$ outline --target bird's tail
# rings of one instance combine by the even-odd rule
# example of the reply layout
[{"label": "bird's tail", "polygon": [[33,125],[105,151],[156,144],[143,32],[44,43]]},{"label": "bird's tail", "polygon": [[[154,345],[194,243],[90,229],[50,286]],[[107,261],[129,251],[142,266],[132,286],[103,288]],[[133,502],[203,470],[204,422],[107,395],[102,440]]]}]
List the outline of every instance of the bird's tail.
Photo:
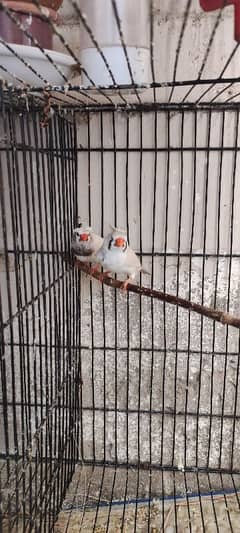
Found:
[{"label": "bird's tail", "polygon": [[142,273],[147,275],[151,275],[151,273],[149,271],[142,267],[141,270]]}]

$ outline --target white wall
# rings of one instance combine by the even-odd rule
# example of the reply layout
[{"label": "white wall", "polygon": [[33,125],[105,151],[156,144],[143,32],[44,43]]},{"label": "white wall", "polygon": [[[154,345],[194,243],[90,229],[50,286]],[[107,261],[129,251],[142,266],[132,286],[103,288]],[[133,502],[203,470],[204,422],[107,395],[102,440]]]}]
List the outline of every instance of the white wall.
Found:
[{"label": "white wall", "polygon": [[[212,113],[210,127],[208,112],[198,112],[196,146],[204,148],[196,154],[195,193],[194,186],[194,112],[184,113],[183,140],[181,134],[181,113],[175,112],[170,115],[170,146],[176,148],[187,147],[193,150],[184,151],[182,160],[180,151],[171,152],[169,163],[169,184],[167,193],[168,171],[168,155],[166,151],[157,152],[156,175],[154,169],[155,151],[143,153],[140,176],[140,118],[138,113],[129,113],[129,146],[138,149],[128,154],[128,181],[126,185],[126,163],[127,115],[118,111],[115,116],[116,147],[124,150],[116,154],[116,171],[114,171],[114,153],[107,150],[114,147],[112,114],[103,113],[103,142],[99,114],[90,114],[90,147],[88,143],[88,124],[85,115],[79,117],[78,136],[79,147],[90,151],[79,151],[79,213],[85,221],[89,221],[88,199],[91,195],[91,222],[94,230],[107,232],[109,223],[129,227],[130,244],[138,252],[149,254],[143,258],[144,267],[152,269],[151,259],[153,219],[154,183],[156,177],[156,199],[154,252],[161,254],[154,259],[153,287],[175,294],[179,285],[179,295],[204,304],[226,309],[228,297],[230,311],[238,314],[239,290],[239,257],[231,260],[224,255],[240,254],[239,221],[239,158],[237,154],[235,171],[234,144],[239,142],[239,132],[236,137],[236,113],[226,112],[224,119],[223,147],[233,149],[207,153],[208,126],[210,129],[210,146],[220,148],[223,115],[217,112]],[[83,390],[83,404],[85,408],[82,431],[84,456],[91,458],[94,453],[98,459],[103,459],[104,429],[104,418],[102,413],[91,414],[92,405],[102,408],[104,381],[106,388],[105,407],[109,408],[105,421],[106,454],[109,460],[126,460],[127,448],[129,461],[137,461],[137,413],[114,415],[115,408],[149,409],[152,401],[152,409],[165,409],[163,434],[161,414],[153,416],[152,431],[152,460],[169,463],[171,459],[173,430],[175,434],[174,464],[182,465],[186,436],[188,464],[206,464],[210,418],[188,415],[185,429],[183,411],[196,412],[199,404],[200,414],[208,414],[212,410],[216,416],[211,429],[211,443],[210,462],[212,466],[218,464],[221,437],[223,435],[222,465],[228,466],[233,436],[233,423],[231,419],[221,422],[221,412],[233,414],[237,380],[238,332],[231,327],[227,337],[225,327],[195,315],[168,305],[165,309],[165,325],[163,304],[143,299],[141,310],[139,298],[118,295],[108,288],[104,289],[104,301],[99,284],[93,283],[93,319],[91,315],[88,280],[83,276],[81,299],[83,310],[82,344],[87,348],[82,354]],[[171,81],[179,36],[186,2],[161,2],[156,3],[154,52],[157,81]],[[197,1],[193,1],[183,40],[176,77],[182,80],[197,78],[218,13],[206,14],[201,11]],[[217,77],[234,47],[232,8],[228,7],[214,37],[214,43],[202,77]],[[155,114],[143,113],[143,147],[153,149],[155,136]],[[149,435],[149,415],[140,416],[141,458],[146,461],[150,460]],[[157,148],[168,148],[166,113],[159,113],[157,120]],[[224,75],[237,75],[238,53]],[[187,87],[174,90],[172,101],[179,101],[187,92]],[[165,88],[157,92],[159,101],[167,101],[171,89]],[[194,102],[206,87],[192,90],[189,100]],[[166,283],[164,287],[164,259],[161,255],[164,251],[174,254],[166,259]],[[193,227],[192,253],[200,255],[192,258],[190,273],[191,228]],[[150,89],[140,97],[149,101],[154,97]],[[208,255],[223,254],[222,258],[210,257],[202,258],[203,250]],[[140,181],[142,185],[142,214],[139,207]],[[175,420],[170,413],[177,408],[179,412],[174,429]],[[117,206],[114,210],[114,182],[117,190]],[[101,153],[93,150],[102,146],[106,149],[101,161]],[[216,93],[215,87],[206,96],[210,100]],[[108,350],[102,350],[104,331]],[[116,429],[118,434],[118,445],[116,451],[114,438]],[[197,438],[199,446],[199,456],[195,458]],[[153,387],[150,381],[153,356]],[[144,277],[143,281],[147,286],[152,280]],[[186,255],[177,260],[178,251]],[[180,198],[182,198],[182,211],[180,220]],[[141,394],[138,400],[139,378]],[[180,224],[180,243],[177,237]],[[93,450],[93,436],[97,447]],[[193,220],[193,203],[195,208],[195,216]],[[234,443],[236,461],[238,454]],[[91,328],[94,332],[92,345]],[[168,228],[165,242],[166,223]],[[104,188],[102,205],[102,184]],[[127,423],[129,427],[127,444]],[[63,8],[67,12],[67,3]]]},{"label": "white wall", "polygon": [[[239,402],[235,402],[238,384],[237,366],[239,349],[239,334],[231,327],[227,336],[225,327],[179,309],[143,298],[141,304],[138,296],[117,294],[110,288],[104,288],[104,298],[99,283],[93,282],[91,302],[89,281],[82,275],[81,290],[81,328],[82,399],[84,410],[80,423],[83,457],[103,459],[103,447],[106,442],[105,459],[126,461],[137,461],[137,435],[140,422],[140,452],[142,460],[151,460],[170,464],[172,458],[173,436],[175,431],[174,464],[181,466],[183,462],[185,438],[187,447],[187,461],[189,465],[206,465],[210,420],[208,416],[194,417],[198,407],[201,415],[209,415],[211,408],[216,416],[212,422],[210,466],[218,465],[220,443],[223,435],[222,466],[228,467],[233,437],[233,412],[239,413]],[[107,232],[109,223],[117,222],[120,226],[129,226],[130,245],[138,252],[144,252],[143,263],[150,271],[154,265],[152,278],[143,278],[144,283],[175,294],[179,285],[179,295],[200,302],[225,309],[229,298],[229,310],[238,314],[239,290],[239,257],[229,260],[228,255],[240,253],[239,220],[239,156],[235,160],[234,149],[222,151],[213,151],[207,156],[208,112],[197,111],[197,146],[204,149],[196,154],[195,192],[194,196],[194,112],[185,112],[182,141],[181,134],[181,113],[175,112],[170,115],[170,147],[193,148],[181,154],[181,150],[170,152],[168,173],[168,146],[166,113],[160,112],[157,119],[157,147],[156,172],[154,151],[144,152],[142,158],[142,173],[140,173],[140,114],[115,111],[116,148],[124,150],[117,152],[114,171],[114,153],[107,150],[114,147],[112,113],[103,113],[103,145],[106,150],[103,155],[93,149],[102,147],[100,117],[98,113],[89,114],[90,147],[88,143],[88,124],[86,114],[78,115],[78,130],[79,214],[89,222],[88,198],[91,198],[91,223],[95,230]],[[155,24],[155,64],[157,80],[172,80],[175,54],[186,2],[156,1]],[[191,79],[197,76],[217,14],[205,14],[201,12],[197,1],[193,1],[179,60],[178,75],[181,79]],[[218,29],[204,75],[218,76],[234,46],[232,11],[230,7],[225,9],[225,16]],[[62,31],[69,43],[79,52],[80,32],[74,11],[65,0],[61,12],[63,19]],[[155,148],[155,113],[149,112],[142,116],[143,148]],[[236,143],[236,112],[225,112],[223,146],[233,148]],[[222,115],[213,111],[211,121],[210,147],[221,147]],[[154,252],[158,253],[152,264],[151,254],[152,246],[154,188],[156,178],[156,195]],[[125,146],[129,119],[129,147],[137,149],[129,152],[127,181]],[[238,57],[237,53],[225,75],[238,74]],[[152,418],[152,451],[149,442],[149,407],[158,411]],[[193,257],[190,270],[191,237],[193,220],[192,207],[195,199],[192,251],[200,257]],[[173,101],[177,101],[186,93],[187,88],[174,90]],[[166,101],[170,93],[169,87],[158,92],[159,100]],[[215,257],[202,258],[204,245],[206,254],[223,254],[218,263]],[[239,456],[236,433],[234,445],[236,466]],[[190,95],[193,102],[201,92],[197,87]],[[117,208],[114,207],[114,182],[117,190]],[[142,96],[149,100],[153,97],[151,90]],[[142,187],[141,213],[139,203],[140,183]],[[55,38],[55,49],[63,49]],[[4,268],[0,280],[6,283]],[[186,254],[177,261],[177,252]],[[222,412],[231,416],[222,421]],[[115,430],[119,438],[115,450]],[[199,456],[195,457],[198,438]],[[173,254],[164,260],[164,252]],[[184,423],[186,406],[189,413]],[[182,197],[182,212],[180,218],[180,201]],[[93,406],[100,408],[93,415]],[[127,406],[133,411],[126,415]],[[171,415],[177,408],[177,417]],[[104,418],[103,407],[108,409]],[[105,334],[105,351],[102,343]],[[138,419],[139,408],[143,412]],[[165,410],[164,420],[160,412]],[[104,187],[102,204],[102,183]],[[178,230],[180,222],[180,242]]]}]

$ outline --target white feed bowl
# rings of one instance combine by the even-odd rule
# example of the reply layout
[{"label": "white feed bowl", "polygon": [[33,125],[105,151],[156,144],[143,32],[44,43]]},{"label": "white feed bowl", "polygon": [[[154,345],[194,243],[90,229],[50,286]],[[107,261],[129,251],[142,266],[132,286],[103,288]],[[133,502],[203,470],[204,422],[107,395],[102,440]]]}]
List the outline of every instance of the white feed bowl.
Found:
[{"label": "white feed bowl", "polygon": [[[105,64],[97,49],[91,48],[81,50],[80,55],[80,60],[82,65],[86,70],[90,78],[94,81],[95,85],[106,86],[113,85],[113,81]],[[106,59],[114,77],[116,83],[121,85],[127,85],[132,83],[128,65],[125,55],[124,50],[122,46],[108,46],[102,47],[102,51]],[[130,65],[134,83],[139,84],[144,84],[149,83],[151,79],[150,72],[150,51],[146,48],[140,48],[128,46],[126,49]],[[82,84],[88,86],[92,84],[84,73],[82,73]]]},{"label": "white feed bowl", "polygon": [[[16,86],[21,86],[20,82],[11,75],[12,74],[26,83],[32,86],[38,87],[42,87],[48,83],[52,85],[64,85],[66,82],[61,74],[41,51],[39,48],[29,46],[13,44],[7,44],[13,51],[17,53],[20,58],[17,57],[4,45],[0,43],[0,78]],[[71,56],[50,50],[44,50],[62,72],[68,80],[71,75],[71,67],[76,63]],[[19,59],[21,58],[46,80],[45,82],[35,74],[30,68]],[[1,66],[6,68],[7,72],[2,69]]]}]

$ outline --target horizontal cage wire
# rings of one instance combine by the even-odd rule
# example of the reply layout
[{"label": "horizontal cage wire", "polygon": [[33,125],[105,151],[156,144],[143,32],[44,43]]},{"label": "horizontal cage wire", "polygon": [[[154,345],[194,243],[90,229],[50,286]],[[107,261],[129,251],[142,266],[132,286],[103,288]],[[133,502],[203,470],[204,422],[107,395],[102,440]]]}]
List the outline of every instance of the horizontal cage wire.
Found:
[{"label": "horizontal cage wire", "polygon": [[[132,43],[137,37],[131,38],[132,27],[126,29],[126,22],[122,23],[123,12],[119,0],[103,0],[107,18],[111,17],[111,30],[114,35],[114,44],[121,48],[121,67],[126,74],[119,73],[119,63],[113,62],[104,43],[105,37],[96,25],[99,17],[99,25],[104,25],[104,10],[99,9],[97,0],[91,0],[90,4],[85,0],[68,0],[68,12],[77,27],[73,38],[79,39],[78,28],[81,32],[81,41],[95,56],[95,64],[103,76],[96,75],[92,63],[86,64],[84,55],[82,61],[71,42],[65,36],[66,32],[62,30],[58,20],[39,0],[32,0],[31,5],[27,12],[41,20],[50,40],[54,38],[55,45],[64,55],[46,49],[41,43],[41,34],[36,35],[26,15],[22,20],[20,7],[16,11],[9,0],[0,1],[0,18],[1,22],[0,51],[2,61],[0,65],[0,76],[3,86],[2,98],[14,97],[17,106],[44,106],[46,96],[51,99],[51,106],[78,107],[113,106],[148,106],[173,103],[181,104],[205,103],[213,105],[224,104],[232,105],[239,102],[240,88],[240,78],[236,74],[239,61],[239,42],[233,42],[233,21],[226,6],[232,2],[228,0],[217,0],[215,10],[206,18],[196,0],[181,0],[177,6],[163,0],[140,0],[140,10],[139,14],[142,18],[143,48],[139,48],[138,55],[144,49],[145,56],[139,58],[143,74],[142,78],[138,71],[137,63],[132,56]],[[128,8],[127,16],[132,20],[135,16],[138,4],[134,0]],[[27,44],[35,50],[34,54],[15,44],[16,39]],[[224,53],[220,53],[223,34],[231,32],[232,37],[226,40]],[[172,55],[166,54],[166,44],[171,39]],[[95,20],[91,13],[91,3],[98,12]],[[211,0],[199,0],[200,4],[210,4]],[[9,34],[15,39],[14,43],[8,41]],[[175,15],[176,20],[174,29],[172,19]],[[239,22],[236,15],[236,27]]]},{"label": "horizontal cage wire", "polygon": [[[65,0],[58,15],[59,2],[33,0],[27,4],[0,0],[0,281],[0,533],[96,531],[114,533],[238,532],[240,491],[239,317],[240,237],[239,109],[240,79],[238,73],[240,32],[238,1],[184,0],[177,2],[162,0]],[[73,249],[73,230],[80,232],[82,226],[106,238],[112,227],[123,228],[144,269],[126,291],[120,291],[122,276],[109,280],[80,262]]]}]

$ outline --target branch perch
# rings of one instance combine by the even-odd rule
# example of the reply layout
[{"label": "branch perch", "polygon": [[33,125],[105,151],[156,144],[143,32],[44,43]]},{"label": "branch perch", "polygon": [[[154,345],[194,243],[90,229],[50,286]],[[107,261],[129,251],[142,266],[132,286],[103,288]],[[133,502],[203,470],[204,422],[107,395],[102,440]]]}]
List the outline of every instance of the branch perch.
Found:
[{"label": "branch perch", "polygon": [[[227,312],[219,310],[189,301],[189,300],[153,289],[133,284],[128,284],[127,290],[134,293],[167,302],[173,305],[177,305],[195,312],[203,316],[205,316],[224,325],[230,325],[236,328],[240,329],[240,318],[234,316]],[[90,267],[86,264],[76,259],[72,262],[74,267],[89,275],[99,281],[100,272],[96,272],[90,275]],[[110,277],[107,277],[101,282],[111,287],[121,289],[122,282],[114,279]]]}]

